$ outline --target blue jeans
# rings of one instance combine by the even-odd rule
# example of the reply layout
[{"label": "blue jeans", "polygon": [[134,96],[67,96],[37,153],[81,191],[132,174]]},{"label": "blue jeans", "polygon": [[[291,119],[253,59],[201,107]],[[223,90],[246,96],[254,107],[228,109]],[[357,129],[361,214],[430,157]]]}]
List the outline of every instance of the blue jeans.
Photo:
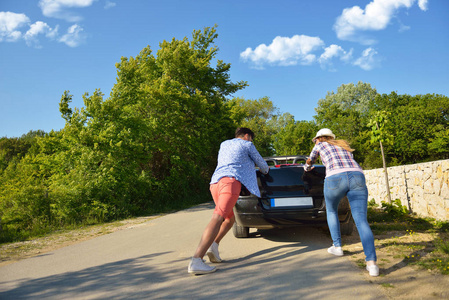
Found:
[{"label": "blue jeans", "polygon": [[327,220],[331,236],[334,246],[341,247],[341,242],[340,223],[338,217],[338,206],[341,199],[346,195],[349,201],[350,207],[362,244],[367,261],[376,261],[377,259],[374,243],[374,237],[367,220],[367,212],[368,192],[365,180],[365,175],[361,172],[355,172],[351,171],[336,174],[325,178],[324,187],[324,193],[326,205]]}]

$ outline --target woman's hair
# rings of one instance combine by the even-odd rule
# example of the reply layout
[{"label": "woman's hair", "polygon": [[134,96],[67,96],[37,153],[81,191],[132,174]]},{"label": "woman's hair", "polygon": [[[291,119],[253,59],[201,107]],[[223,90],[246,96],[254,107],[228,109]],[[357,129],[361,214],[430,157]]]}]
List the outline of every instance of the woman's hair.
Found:
[{"label": "woman's hair", "polygon": [[356,149],[352,149],[349,144],[346,140],[336,140],[329,136],[323,136],[319,138],[318,139],[322,142],[324,141],[329,143],[329,144],[338,146],[350,152],[352,152]]},{"label": "woman's hair", "polygon": [[236,137],[246,136],[244,135],[249,134],[253,140],[255,135],[253,131],[248,128],[240,127],[242,128],[237,128],[235,132],[235,137],[238,138]]}]

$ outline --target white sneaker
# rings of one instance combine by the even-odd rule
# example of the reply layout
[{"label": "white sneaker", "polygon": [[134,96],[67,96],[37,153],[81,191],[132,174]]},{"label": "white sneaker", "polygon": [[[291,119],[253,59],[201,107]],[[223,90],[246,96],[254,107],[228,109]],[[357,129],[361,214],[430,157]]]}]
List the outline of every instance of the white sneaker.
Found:
[{"label": "white sneaker", "polygon": [[202,258],[196,258],[192,257],[188,267],[188,273],[195,275],[198,275],[210,273],[217,271],[215,267],[208,266],[210,265],[205,264]]},{"label": "white sneaker", "polygon": [[335,247],[333,244],[327,251],[332,254],[338,256],[343,256],[343,251],[341,247]]},{"label": "white sneaker", "polygon": [[222,262],[222,260],[219,255],[218,246],[218,244],[214,241],[207,251],[206,253],[209,258],[210,261],[214,263],[218,263]]},{"label": "white sneaker", "polygon": [[376,265],[372,265],[368,266],[367,264],[366,268],[369,272],[369,275],[372,276],[379,276],[379,267]]}]

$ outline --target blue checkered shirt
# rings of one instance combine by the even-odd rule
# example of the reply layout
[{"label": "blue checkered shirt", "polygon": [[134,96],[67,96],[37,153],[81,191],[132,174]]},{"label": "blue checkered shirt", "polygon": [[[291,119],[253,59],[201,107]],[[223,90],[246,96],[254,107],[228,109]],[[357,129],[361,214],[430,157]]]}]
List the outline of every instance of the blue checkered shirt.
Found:
[{"label": "blue checkered shirt", "polygon": [[218,155],[218,161],[217,166],[209,184],[217,183],[222,177],[234,177],[242,184],[253,194],[260,197],[260,192],[257,181],[255,165],[257,165],[262,173],[266,174],[269,169],[268,165],[259,153],[252,142],[237,138],[233,138],[235,139],[227,140],[221,143]]}]

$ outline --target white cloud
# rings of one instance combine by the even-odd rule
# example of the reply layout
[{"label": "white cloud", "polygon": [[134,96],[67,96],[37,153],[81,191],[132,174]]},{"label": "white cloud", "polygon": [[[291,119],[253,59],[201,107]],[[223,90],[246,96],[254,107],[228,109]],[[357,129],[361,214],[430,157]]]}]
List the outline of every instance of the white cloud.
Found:
[{"label": "white cloud", "polygon": [[[375,41],[359,34],[363,31],[376,31],[385,29],[389,24],[393,17],[400,8],[410,8],[417,0],[373,0],[363,9],[358,6],[354,6],[343,10],[342,14],[338,17],[334,27],[338,38],[342,40],[356,41],[365,44],[373,44]],[[427,0],[418,0],[418,5],[421,10],[427,10]]]},{"label": "white cloud", "polygon": [[418,0],[418,6],[419,6],[421,10],[426,11],[427,11],[428,7],[427,8],[428,4],[428,1],[426,0]]},{"label": "white cloud", "polygon": [[62,36],[58,41],[64,43],[70,47],[76,47],[78,46],[85,41],[85,36],[83,32],[83,28],[76,24],[70,27],[65,35]]},{"label": "white cloud", "polygon": [[[352,49],[348,51],[344,50],[341,46],[334,44],[324,48],[324,43],[319,37],[300,36],[296,35],[291,38],[281,37],[276,37],[270,45],[261,44],[254,49],[248,48],[239,55],[244,62],[251,62],[256,69],[264,69],[264,65],[279,66],[287,66],[319,64],[322,69],[330,71],[337,71],[333,64],[337,61],[356,66],[368,71],[378,66],[380,62],[377,52],[371,47],[364,50],[360,57],[354,58]],[[315,53],[321,51],[321,55]]]},{"label": "white cloud", "polygon": [[19,41],[22,37],[22,33],[18,29],[30,23],[30,19],[24,14],[20,14],[9,12],[0,12],[0,42],[4,41],[11,42]]},{"label": "white cloud", "polygon": [[47,38],[52,39],[52,40],[56,38],[58,34],[58,26],[57,26],[53,29],[47,24],[43,22],[39,21],[30,26],[30,29],[25,33],[24,38],[28,46],[33,46],[33,45],[37,48],[41,47],[38,39],[38,35],[42,34],[46,36]]},{"label": "white cloud", "polygon": [[[29,18],[24,14],[19,14],[11,12],[0,12],[0,42],[12,42],[25,41],[28,46],[33,46],[37,48],[41,48],[41,46],[39,38],[43,36],[48,39],[58,41],[64,43],[70,47],[76,47],[85,41],[86,36],[82,27],[77,24],[71,26],[64,35],[60,36],[58,34],[59,25],[56,25],[53,29],[46,22],[38,21],[32,24]],[[62,18],[72,22],[82,19],[81,17],[72,13],[67,9],[74,8],[81,8],[91,6],[96,0],[40,0],[38,4],[42,10],[43,14],[48,17]],[[115,3],[107,0],[105,8],[115,6]],[[28,27],[28,29],[22,27]]]},{"label": "white cloud", "polygon": [[[41,21],[38,21],[30,25],[30,20],[26,15],[9,12],[0,12],[0,42],[6,41],[7,42],[12,42],[25,41],[27,45],[31,47],[41,48],[39,37],[43,36],[48,39],[62,42],[71,47],[75,47],[81,44],[86,38],[82,27],[76,24],[71,26],[66,33],[61,38],[58,34],[59,27],[58,25],[52,28],[46,23]],[[28,30],[22,32],[19,29],[28,25]]]},{"label": "white cloud", "polygon": [[254,49],[248,48],[239,55],[243,61],[249,61],[253,63],[256,68],[263,68],[264,63],[265,64],[284,66],[295,65],[299,63],[303,65],[309,65],[316,61],[316,55],[312,53],[314,51],[323,47],[324,43],[320,38],[301,35],[296,35],[290,38],[277,36],[270,45],[261,44]]},{"label": "white cloud", "polygon": [[377,55],[379,54],[371,47],[364,50],[361,57],[360,57],[352,63],[352,64],[358,66],[364,70],[368,71],[373,69],[374,68],[379,64],[380,60]]},{"label": "white cloud", "polygon": [[322,53],[318,60],[318,61],[323,69],[326,69],[330,71],[336,71],[336,70],[333,65],[333,59],[338,57],[341,61],[348,62],[352,59],[352,49],[348,52],[346,51],[340,46],[333,44],[324,49],[323,55]]},{"label": "white cloud", "polygon": [[400,22],[399,23],[400,28],[399,26],[399,32],[404,32],[410,30],[411,27],[403,24]]},{"label": "white cloud", "polygon": [[65,20],[71,22],[76,22],[81,21],[82,17],[74,13],[69,10],[71,8],[82,8],[87,7],[92,5],[96,0],[39,0],[39,6],[41,9],[44,16],[57,18]]},{"label": "white cloud", "polygon": [[321,55],[318,60],[322,69],[325,69],[329,71],[336,71],[336,68],[334,66],[334,61],[338,59],[340,62],[348,63],[352,65],[357,66],[367,71],[371,70],[379,65],[380,61],[378,57],[378,53],[372,48],[368,48],[364,50],[359,58],[354,59],[353,54],[353,49],[346,51],[340,46],[334,44],[326,47],[324,51]]},{"label": "white cloud", "polygon": [[105,3],[104,9],[108,9],[112,8],[116,6],[116,3],[110,1],[106,1],[106,5]]}]

